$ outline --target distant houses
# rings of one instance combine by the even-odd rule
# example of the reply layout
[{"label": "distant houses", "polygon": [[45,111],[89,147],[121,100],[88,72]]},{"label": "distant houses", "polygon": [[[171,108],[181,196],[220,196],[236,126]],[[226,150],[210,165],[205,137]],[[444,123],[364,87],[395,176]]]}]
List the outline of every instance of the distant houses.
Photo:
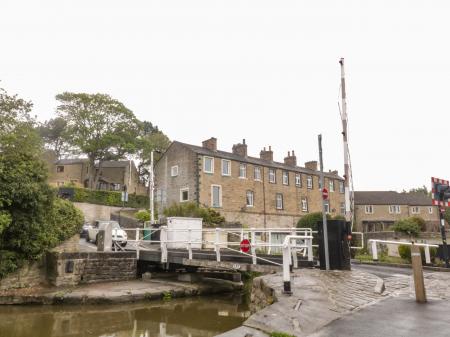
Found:
[{"label": "distant houses", "polygon": [[388,231],[395,221],[414,216],[422,217],[427,223],[427,231],[439,232],[439,210],[437,206],[433,206],[431,197],[423,194],[407,193],[400,193],[393,191],[355,191],[354,195],[355,205],[355,231],[373,232]]},{"label": "distant houses", "polygon": [[[198,146],[174,141],[155,166],[157,196],[160,209],[175,203],[192,202],[217,209],[229,222],[239,222],[248,226],[261,228],[294,226],[301,217],[309,213],[322,211],[322,198],[319,183],[319,173],[316,161],[306,162],[304,167],[298,166],[295,151],[289,152],[282,163],[274,161],[271,147],[260,152],[259,158],[248,156],[246,142],[235,144],[230,152],[218,150],[216,138],[210,138]],[[327,212],[333,215],[343,215],[345,211],[343,178],[336,171],[325,173],[325,185],[329,191],[330,199],[327,204]]]},{"label": "distant houses", "polygon": [[[140,181],[137,169],[133,161],[106,161],[102,163],[102,167],[96,188],[97,190],[118,191],[122,191],[125,185],[129,194],[145,195],[148,194],[148,188]],[[54,186],[65,186],[70,185],[78,187],[88,187],[89,173],[89,169],[88,160],[81,158],[71,159],[51,160],[51,156],[48,156],[49,176],[49,183]],[[97,165],[96,170],[99,170]]]}]

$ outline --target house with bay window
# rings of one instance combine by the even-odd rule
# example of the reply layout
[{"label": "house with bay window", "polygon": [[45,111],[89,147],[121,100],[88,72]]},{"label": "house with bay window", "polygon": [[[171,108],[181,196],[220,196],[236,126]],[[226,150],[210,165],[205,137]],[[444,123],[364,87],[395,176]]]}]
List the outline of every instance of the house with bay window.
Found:
[{"label": "house with bay window", "polygon": [[[272,147],[261,149],[259,157],[248,156],[246,141],[234,145],[231,152],[222,151],[217,148],[217,138],[210,138],[198,146],[174,141],[155,165],[156,195],[159,211],[175,203],[194,202],[203,206],[216,208],[230,222],[238,222],[253,227],[289,227],[295,225],[299,219],[306,214],[322,210],[322,200],[316,161],[306,162],[304,167],[297,166],[297,159],[294,151],[288,153],[283,162],[274,161]],[[327,210],[331,215],[345,214],[343,178],[335,171],[325,172],[325,183],[329,190],[330,197],[327,206]]]}]

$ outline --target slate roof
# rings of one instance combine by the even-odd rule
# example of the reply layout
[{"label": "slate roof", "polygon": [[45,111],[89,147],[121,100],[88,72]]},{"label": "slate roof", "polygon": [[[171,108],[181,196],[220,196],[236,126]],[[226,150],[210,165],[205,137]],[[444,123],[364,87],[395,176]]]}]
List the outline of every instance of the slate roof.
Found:
[{"label": "slate roof", "polygon": [[[298,166],[294,167],[283,163],[273,161],[269,161],[254,157],[249,156],[245,157],[230,152],[220,151],[222,150],[213,151],[203,147],[184,143],[178,141],[174,141],[173,143],[181,145],[189,149],[198,154],[207,156],[218,157],[224,159],[232,160],[256,165],[269,167],[289,171],[293,171],[301,173],[317,175],[321,172],[312,170],[302,167]],[[327,177],[339,180],[344,180],[343,178],[336,174],[328,172],[324,172],[324,176]]]},{"label": "slate roof", "polygon": [[393,191],[354,191],[354,200],[356,205],[399,205],[422,206],[432,206],[432,202],[431,197],[422,194],[406,193],[400,193]]}]

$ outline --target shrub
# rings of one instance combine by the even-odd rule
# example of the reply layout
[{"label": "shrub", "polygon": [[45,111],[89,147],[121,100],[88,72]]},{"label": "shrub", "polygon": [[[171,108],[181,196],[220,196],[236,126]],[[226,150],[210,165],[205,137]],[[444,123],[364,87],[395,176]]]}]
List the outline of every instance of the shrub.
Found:
[{"label": "shrub", "polygon": [[221,214],[215,210],[211,208],[201,207],[195,203],[191,202],[183,203],[174,204],[164,210],[164,215],[167,217],[189,217],[202,218],[205,224],[213,225],[218,224],[225,222],[225,218]]},{"label": "shrub", "polygon": [[139,220],[139,221],[145,223],[143,222],[150,221],[151,215],[149,211],[147,210],[141,210],[135,213],[135,218]]},{"label": "shrub", "polygon": [[[317,224],[317,223],[322,221],[323,217],[322,212],[315,212],[306,215],[299,219],[298,223],[297,224],[297,228],[310,228],[314,231],[318,231]],[[346,218],[341,215],[337,215],[334,217],[330,216],[330,214],[327,214],[327,219],[330,220],[346,220],[344,219]]]},{"label": "shrub", "polygon": [[420,231],[425,232],[426,232],[427,228],[426,225],[426,221],[422,218],[418,216],[414,216],[409,218],[412,222],[416,223],[419,227]]},{"label": "shrub", "polygon": [[148,196],[131,194],[128,195],[128,202],[123,203],[121,200],[121,192],[113,191],[93,190],[82,188],[73,188],[74,194],[72,201],[112,206],[124,206],[134,208],[144,208],[149,206],[149,200]]},{"label": "shrub", "polygon": [[399,245],[398,247],[398,251],[401,258],[407,260],[407,261],[411,261],[411,247],[408,245]]},{"label": "shrub", "polygon": [[58,198],[54,200],[53,208],[49,218],[53,226],[53,231],[56,236],[57,242],[60,242],[66,240],[79,232],[81,228],[84,221],[84,216],[82,212],[73,205],[70,201]]},{"label": "shrub", "polygon": [[420,231],[420,227],[417,221],[411,220],[411,218],[406,218],[408,219],[397,220],[391,228],[396,232],[404,233],[409,235],[412,237],[417,237]]}]

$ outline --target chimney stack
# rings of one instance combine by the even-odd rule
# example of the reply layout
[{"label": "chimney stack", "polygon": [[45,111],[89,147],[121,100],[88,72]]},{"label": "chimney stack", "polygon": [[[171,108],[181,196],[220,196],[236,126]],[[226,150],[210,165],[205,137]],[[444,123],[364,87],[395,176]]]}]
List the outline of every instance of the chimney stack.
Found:
[{"label": "chimney stack", "polygon": [[268,150],[266,150],[265,146],[264,148],[260,153],[260,158],[267,161],[273,161],[273,150],[272,152],[271,147],[270,145]]},{"label": "chimney stack", "polygon": [[234,144],[232,148],[232,153],[243,157],[247,157],[247,145],[245,141],[245,139],[244,138],[242,143]]},{"label": "chimney stack", "polygon": [[213,137],[209,139],[202,142],[202,147],[208,149],[212,151],[217,151],[217,139]]},{"label": "chimney stack", "polygon": [[292,152],[292,156],[289,150],[288,152],[288,156],[284,158],[284,163],[287,165],[295,167],[297,166],[297,160],[293,149]]},{"label": "chimney stack", "polygon": [[305,168],[310,170],[317,171],[318,166],[318,162],[316,161],[308,161],[310,162],[305,162]]}]

